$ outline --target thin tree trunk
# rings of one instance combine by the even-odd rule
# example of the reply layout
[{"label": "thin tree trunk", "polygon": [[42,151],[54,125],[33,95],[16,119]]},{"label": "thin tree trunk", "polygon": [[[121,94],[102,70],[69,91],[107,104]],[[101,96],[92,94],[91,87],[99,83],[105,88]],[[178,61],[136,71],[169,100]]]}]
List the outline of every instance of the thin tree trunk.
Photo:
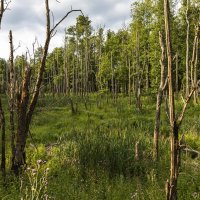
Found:
[{"label": "thin tree trunk", "polygon": [[111,83],[112,95],[113,103],[114,101],[115,96],[114,83],[114,76],[113,63],[113,55],[111,51],[111,74],[112,72],[111,77],[112,75],[111,79]]},{"label": "thin tree trunk", "polygon": [[15,83],[14,70],[14,66],[13,62],[14,58],[13,53],[13,42],[12,31],[9,32],[10,51],[10,59],[9,72],[9,92],[8,90],[9,98],[9,103],[10,121],[11,139],[11,144],[12,156],[11,160],[12,164],[14,162],[15,148],[15,133],[14,116],[14,108],[15,102],[14,102],[15,97],[14,92],[15,94]]},{"label": "thin tree trunk", "polygon": [[194,92],[194,103],[197,104],[198,93],[197,90],[197,72],[198,58],[198,51],[199,53],[198,48],[198,43],[199,39],[197,37],[196,50],[196,57],[194,67],[194,82],[196,90]]},{"label": "thin tree trunk", "polygon": [[43,75],[45,70],[46,62],[48,51],[50,41],[56,29],[63,20],[68,17],[69,14],[75,11],[81,12],[81,10],[71,10],[68,12],[66,14],[62,19],[51,28],[50,17],[49,1],[45,0],[46,20],[46,38],[43,50],[43,53],[41,61],[39,68],[36,82],[32,96],[32,98],[29,105],[30,92],[29,94],[29,92],[31,71],[29,66],[26,66],[26,69],[24,73],[24,77],[22,85],[22,92],[18,96],[17,106],[18,116],[17,120],[18,120],[16,139],[16,150],[14,156],[14,161],[12,164],[12,169],[13,167],[15,173],[18,174],[19,172],[20,167],[25,163],[25,149],[26,141],[29,130],[29,128],[32,118],[38,99],[40,91],[40,89],[43,79]]},{"label": "thin tree trunk", "polygon": [[1,96],[0,98],[0,118],[1,134],[2,134],[1,141],[1,155],[2,153],[1,160],[1,169],[3,177],[5,180],[6,170],[6,150],[5,135],[5,121],[4,112],[2,107]]},{"label": "thin tree trunk", "polygon": [[141,78],[142,78],[140,66],[140,45],[139,34],[137,30],[136,37],[136,44],[137,42],[136,47],[137,45],[136,50],[136,57],[137,63],[136,70],[137,76],[135,82],[136,80],[135,86],[135,90],[136,104],[136,108],[140,111],[142,109],[141,96]]},{"label": "thin tree trunk", "polygon": [[[198,40],[199,34],[200,22],[200,18],[199,21],[195,27],[195,36],[194,38],[193,49],[191,63],[191,76],[192,88],[196,88],[197,80],[197,70],[198,54]],[[197,103],[196,94],[196,90],[194,93],[194,103]]]},{"label": "thin tree trunk", "polygon": [[161,73],[160,84],[157,95],[156,112],[155,123],[154,132],[153,155],[154,160],[157,160],[158,158],[158,153],[159,149],[158,144],[159,135],[160,125],[160,120],[161,106],[163,94],[163,90],[165,89],[165,85],[167,85],[163,82],[165,82],[165,75],[164,77],[165,67],[164,63],[165,57],[165,51],[164,47],[163,38],[162,34],[159,31],[159,38],[161,50],[162,51],[161,56],[160,62],[161,70],[160,69]]},{"label": "thin tree trunk", "polygon": [[168,200],[176,200],[177,198],[177,188],[178,168],[178,144],[179,146],[178,139],[178,127],[176,123],[175,116],[174,94],[173,79],[172,57],[171,46],[171,42],[170,21],[170,13],[169,0],[164,0],[164,10],[165,22],[166,42],[167,51],[168,63],[168,81],[169,101],[169,114],[171,133],[171,159],[170,174],[170,178],[168,194],[167,193]]},{"label": "thin tree trunk", "polygon": [[190,0],[187,0],[187,4],[186,15],[187,31],[186,36],[187,34],[186,39],[186,96],[190,95],[189,94],[189,38],[190,34],[189,36],[190,27],[190,23],[188,17],[189,8],[190,4]]},{"label": "thin tree trunk", "polygon": [[128,85],[129,89],[128,87],[129,100],[129,104],[130,106],[132,101],[131,100],[131,63],[129,58],[128,60],[128,64],[129,76],[129,80]]},{"label": "thin tree trunk", "polygon": [[178,84],[179,84],[178,77],[178,56],[179,58],[178,53],[176,53],[176,92],[178,95],[178,87],[179,89]]},{"label": "thin tree trunk", "polygon": [[6,0],[1,0],[0,3],[0,27],[1,29],[1,24],[3,16],[5,10],[4,5],[4,1]]}]

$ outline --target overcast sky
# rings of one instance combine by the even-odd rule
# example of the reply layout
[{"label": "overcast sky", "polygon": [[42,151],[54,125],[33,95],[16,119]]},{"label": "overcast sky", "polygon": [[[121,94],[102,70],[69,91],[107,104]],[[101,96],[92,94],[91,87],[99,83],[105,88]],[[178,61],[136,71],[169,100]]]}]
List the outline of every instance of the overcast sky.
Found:
[{"label": "overcast sky", "polygon": [[[27,47],[31,50],[31,45],[34,41],[36,36],[41,45],[45,44],[44,43],[45,31],[45,27],[44,0],[13,0],[9,6],[10,10],[6,11],[3,19],[2,26],[0,32],[0,57],[8,59],[9,55],[9,45],[8,36],[9,30],[13,31],[14,44],[15,48],[16,48],[20,42],[20,47],[15,51],[15,55],[22,54],[22,52],[25,52]],[[55,0],[49,0],[50,8],[54,14],[54,22],[58,21],[66,12],[70,10],[72,5],[72,9],[82,9],[84,15],[88,15],[92,22],[92,25],[95,29],[100,26],[105,26],[106,29],[111,29],[116,31],[117,29],[121,28],[124,22],[127,26],[130,21],[130,10],[131,4],[134,0],[59,0],[60,4]],[[64,32],[64,28],[74,24],[78,13],[73,13],[63,22],[59,29],[57,33],[53,38],[50,45],[50,52],[54,47],[63,45]]]}]

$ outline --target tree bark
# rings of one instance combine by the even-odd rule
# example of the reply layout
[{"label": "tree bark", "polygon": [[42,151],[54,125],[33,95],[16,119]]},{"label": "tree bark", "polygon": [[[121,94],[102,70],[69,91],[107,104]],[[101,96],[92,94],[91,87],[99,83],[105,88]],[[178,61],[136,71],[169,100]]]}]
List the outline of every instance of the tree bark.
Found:
[{"label": "tree bark", "polygon": [[46,18],[46,37],[45,44],[43,49],[43,53],[37,77],[36,83],[30,104],[29,105],[30,91],[29,93],[30,81],[31,71],[29,66],[27,66],[25,71],[24,74],[24,78],[22,86],[22,90],[21,94],[18,95],[18,101],[17,105],[18,111],[18,121],[16,139],[16,150],[14,156],[13,154],[14,160],[12,164],[12,168],[17,175],[19,172],[20,167],[25,164],[25,148],[27,136],[28,136],[29,128],[31,121],[38,99],[43,78],[44,70],[45,72],[46,60],[50,41],[53,35],[55,30],[58,26],[68,15],[74,11],[78,11],[81,12],[81,10],[72,10],[67,13],[62,19],[51,28],[50,17],[49,1],[45,0]]},{"label": "tree bark", "polygon": [[131,99],[131,62],[129,58],[128,61],[128,69],[129,73],[127,74],[129,75],[128,88],[129,100],[129,104],[130,106],[132,102]]},{"label": "tree bark", "polygon": [[158,158],[158,153],[159,149],[158,144],[159,135],[160,125],[160,120],[161,106],[163,94],[163,90],[164,90],[166,85],[165,82],[165,74],[164,76],[165,68],[164,62],[165,58],[165,51],[164,47],[163,38],[162,34],[159,31],[159,38],[161,50],[162,51],[160,60],[161,72],[160,84],[157,95],[156,112],[155,121],[154,134],[153,151],[153,156],[154,160],[157,160]]},{"label": "tree bark", "polygon": [[172,57],[171,46],[171,42],[170,21],[170,13],[169,0],[164,0],[164,9],[165,25],[166,39],[166,43],[168,62],[168,81],[169,101],[169,116],[171,132],[171,158],[170,175],[169,190],[167,195],[168,199],[169,200],[176,200],[177,198],[177,187],[178,167],[177,163],[178,159],[178,127],[176,123],[175,116],[174,94],[173,79]]},{"label": "tree bark", "polygon": [[[192,88],[194,88],[198,87],[197,86],[197,71],[198,55],[198,39],[199,35],[200,23],[200,18],[199,21],[195,27],[195,33],[193,45],[193,49],[191,63],[191,76]],[[196,89],[195,89],[194,94],[194,102],[196,105],[197,101],[196,94]]]},{"label": "tree bark", "polygon": [[2,146],[1,147],[1,155],[2,153],[1,160],[1,169],[3,177],[5,178],[6,170],[6,154],[5,156],[6,151],[5,136],[5,119],[4,112],[2,106],[1,97],[0,99],[0,120],[1,132],[2,136],[1,141]]},{"label": "tree bark", "polygon": [[14,68],[13,59],[14,61],[13,48],[13,42],[12,31],[9,32],[10,51],[10,55],[9,62],[10,62],[9,67],[9,78],[8,85],[9,103],[10,121],[11,139],[11,145],[12,155],[11,162],[13,162],[15,153],[15,130],[14,117],[15,93],[15,83]]},{"label": "tree bark", "polygon": [[176,55],[176,92],[178,95],[178,91],[179,85],[178,87],[179,82],[178,77],[178,59],[179,57],[177,52]]},{"label": "tree bark", "polygon": [[187,29],[186,38],[186,98],[189,94],[189,38],[190,34],[189,36],[190,27],[190,23],[188,17],[188,13],[190,4],[190,0],[187,0],[186,16]]},{"label": "tree bark", "polygon": [[0,27],[1,29],[1,24],[3,16],[4,10],[5,12],[4,4],[4,0],[1,0],[0,3],[0,7],[1,5],[0,10]]}]

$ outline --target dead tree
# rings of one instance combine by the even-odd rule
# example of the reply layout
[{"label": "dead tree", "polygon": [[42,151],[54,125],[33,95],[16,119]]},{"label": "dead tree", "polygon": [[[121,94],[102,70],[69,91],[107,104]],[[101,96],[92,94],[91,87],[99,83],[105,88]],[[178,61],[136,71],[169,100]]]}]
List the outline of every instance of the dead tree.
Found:
[{"label": "dead tree", "polygon": [[154,160],[157,160],[158,156],[158,142],[160,126],[160,121],[161,105],[163,96],[163,92],[167,84],[167,80],[166,82],[165,79],[168,80],[165,77],[165,63],[164,65],[165,57],[165,49],[163,39],[163,37],[160,31],[159,34],[159,38],[161,50],[162,51],[161,54],[160,62],[161,70],[160,84],[157,95],[156,112],[155,121],[154,134],[153,151],[153,156]]},{"label": "dead tree", "polygon": [[[193,49],[191,63],[191,76],[192,88],[196,88],[197,86],[197,71],[198,55],[198,49],[199,41],[198,43],[199,39],[200,25],[200,17],[199,20],[196,26],[195,27],[195,33],[193,45]],[[196,105],[197,101],[197,94],[195,90],[194,95],[194,102]]]},{"label": "dead tree", "polygon": [[[16,154],[15,153],[15,127],[14,118],[15,100],[15,77],[14,66],[13,59],[14,61],[13,48],[13,42],[12,31],[10,31],[9,34],[10,51],[9,66],[8,86],[8,88],[7,92],[9,105],[10,121],[11,140],[11,145],[12,155]],[[14,158],[12,156],[12,163]]]},{"label": "dead tree", "polygon": [[190,5],[190,0],[187,0],[186,16],[187,27],[187,31],[186,44],[186,96],[190,95],[189,94],[189,38],[190,34],[189,36],[190,27],[190,23],[188,18],[189,18],[188,14]]},{"label": "dead tree", "polygon": [[187,106],[193,94],[194,90],[193,88],[192,90],[188,96],[186,101],[184,101],[184,104],[181,112],[178,118],[175,117],[175,112],[174,95],[173,74],[172,60],[171,41],[170,20],[170,11],[169,0],[164,0],[164,9],[165,27],[166,39],[166,43],[168,62],[168,78],[169,108],[169,116],[171,132],[170,138],[171,136],[171,159],[170,164],[171,162],[170,171],[170,181],[167,180],[166,185],[166,192],[167,200],[177,200],[177,183],[179,170],[180,156],[179,136],[178,134],[180,125],[181,125]]},{"label": "dead tree", "polygon": [[[5,139],[5,118],[3,109],[1,100],[1,96],[0,99],[0,124],[2,136],[1,143],[2,141],[2,147],[1,151],[2,149],[1,164],[1,170],[4,177],[5,179],[6,170],[5,172],[6,168],[6,154],[5,156],[6,152]],[[4,12],[6,11],[11,1],[1,0],[0,1],[0,30],[1,28],[1,24]]]},{"label": "dead tree", "polygon": [[1,0],[0,3],[1,4],[0,7],[1,5],[0,10],[0,26],[2,21],[4,10],[5,12],[4,5],[4,0]]},{"label": "dead tree", "polygon": [[[43,53],[41,61],[39,68],[36,82],[34,90],[32,94],[29,92],[30,86],[31,68],[27,65],[25,68],[21,89],[20,93],[17,94],[17,123],[16,138],[15,140],[16,144],[16,148],[15,152],[13,156],[12,168],[17,175],[19,172],[20,167],[25,164],[26,161],[25,150],[26,141],[28,136],[29,128],[32,118],[38,99],[42,82],[43,80],[43,75],[45,70],[47,54],[48,54],[48,50],[51,38],[54,36],[57,27],[67,18],[70,13],[75,12],[81,12],[82,14],[81,10],[71,10],[67,12],[65,16],[52,26],[50,16],[49,1],[45,0],[46,18],[46,36],[45,43],[43,49]],[[29,101],[30,98],[30,103]]]},{"label": "dead tree", "polygon": [[4,112],[2,106],[1,97],[0,99],[0,125],[2,137],[1,142],[2,142],[1,147],[2,154],[1,159],[1,170],[4,177],[5,177],[6,169],[6,157],[5,153],[6,149],[5,142],[5,121]]},{"label": "dead tree", "polygon": [[0,0],[0,30],[1,28],[1,24],[4,13],[8,8],[8,7],[11,2],[11,0],[10,1],[4,0]]}]

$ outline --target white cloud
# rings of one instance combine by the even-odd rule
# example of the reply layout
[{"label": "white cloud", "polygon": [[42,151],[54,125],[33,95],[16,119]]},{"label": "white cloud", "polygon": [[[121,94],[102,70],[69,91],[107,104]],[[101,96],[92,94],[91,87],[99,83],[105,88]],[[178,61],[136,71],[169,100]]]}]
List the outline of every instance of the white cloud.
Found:
[{"label": "white cloud", "polygon": [[[9,30],[13,30],[14,42],[16,47],[20,41],[21,47],[14,54],[20,54],[23,52],[25,52],[27,47],[31,48],[31,46],[36,36],[41,44],[43,44],[45,35],[45,13],[44,0],[12,0],[10,6],[10,10],[6,12],[3,19],[2,28],[0,31],[0,56],[8,59],[9,55],[9,45],[8,36]],[[54,14],[54,22],[58,21],[65,13],[71,9],[71,5],[75,9],[82,9],[83,13],[88,16],[92,22],[92,26],[96,28],[101,25],[106,27],[108,29],[116,30],[120,28],[124,22],[128,23],[130,20],[130,7],[132,0],[60,0],[60,4],[55,0],[50,0],[49,2],[51,10]],[[50,46],[50,50],[57,46],[61,46],[63,44],[64,32],[64,28],[75,23],[76,18],[78,15],[78,13],[73,13],[61,24],[63,25],[59,27],[58,32],[51,42]]]}]

